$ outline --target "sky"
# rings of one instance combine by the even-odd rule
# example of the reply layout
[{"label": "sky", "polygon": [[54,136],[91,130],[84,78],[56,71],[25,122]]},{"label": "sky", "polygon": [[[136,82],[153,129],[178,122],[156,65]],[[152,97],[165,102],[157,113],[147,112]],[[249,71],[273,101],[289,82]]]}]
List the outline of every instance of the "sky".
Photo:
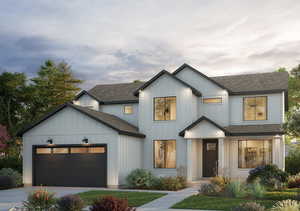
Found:
[{"label": "sky", "polygon": [[183,63],[187,63],[209,76],[227,75],[273,71],[281,67],[291,68],[300,63],[300,0],[253,0],[249,1],[233,0],[125,0],[17,0],[1,0],[0,9],[0,71],[25,72],[29,77],[34,77],[40,66],[45,60],[65,61],[71,65],[75,76],[85,81],[82,85],[82,89],[90,89],[94,84],[131,82],[136,79],[147,80],[163,69],[172,72]]}]

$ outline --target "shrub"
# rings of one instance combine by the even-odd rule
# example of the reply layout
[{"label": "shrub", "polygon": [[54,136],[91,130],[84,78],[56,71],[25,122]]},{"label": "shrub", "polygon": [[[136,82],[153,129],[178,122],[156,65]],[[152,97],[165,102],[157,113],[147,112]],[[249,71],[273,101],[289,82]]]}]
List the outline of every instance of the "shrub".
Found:
[{"label": "shrub", "polygon": [[151,172],[147,170],[143,169],[135,169],[128,175],[126,179],[128,186],[132,188],[145,189],[149,189],[152,185],[154,178],[155,178]]},{"label": "shrub", "polygon": [[276,201],[291,199],[296,199],[297,201],[297,193],[295,192],[283,192],[279,191],[269,192],[269,191],[265,193],[264,198],[264,199],[268,199]]},{"label": "shrub", "polygon": [[2,157],[4,158],[0,158],[0,169],[6,168],[10,168],[15,170],[20,173],[22,173],[22,159],[18,157]]},{"label": "shrub", "polygon": [[158,179],[160,180],[154,179],[153,181],[157,184],[153,184],[153,188],[161,190],[165,190],[176,191],[182,189],[186,187],[186,179],[183,177],[175,176],[177,177],[162,177]]},{"label": "shrub", "polygon": [[14,179],[12,177],[8,176],[0,176],[0,190],[3,189],[8,189],[12,188],[16,186],[15,183]]},{"label": "shrub", "polygon": [[13,187],[17,187],[21,185],[22,185],[22,175],[18,172],[10,168],[4,168],[0,170],[0,176],[7,176],[11,177],[14,181],[15,186]]},{"label": "shrub", "polygon": [[253,202],[247,202],[249,203],[242,204],[230,210],[235,211],[264,211],[265,209],[264,207],[257,203]]},{"label": "shrub", "polygon": [[240,198],[244,197],[245,195],[246,197],[246,188],[244,184],[239,181],[233,181],[229,183],[225,186],[225,195],[229,197]]},{"label": "shrub", "polygon": [[269,165],[260,166],[256,168],[251,170],[247,179],[247,182],[251,183],[258,179],[262,185],[270,187],[274,187],[280,185],[280,183],[284,183],[287,181],[288,175],[288,174],[277,167],[276,165],[268,164]]},{"label": "shrub", "polygon": [[223,189],[219,186],[214,184],[202,184],[200,187],[199,193],[202,194],[210,196],[214,196],[219,194],[217,193],[220,193],[222,190]]},{"label": "shrub", "polygon": [[288,187],[291,188],[300,188],[300,173],[296,174],[298,175],[289,176],[288,178],[288,182],[286,183],[288,183]]},{"label": "shrub", "polygon": [[252,184],[250,184],[248,190],[249,188],[249,191],[250,195],[254,197],[255,198],[259,198],[259,199],[264,197],[265,192],[265,188],[258,182],[257,181]]},{"label": "shrub", "polygon": [[116,198],[111,196],[107,196],[105,197],[96,199],[93,203],[90,208],[90,211],[134,211],[137,209],[128,207],[128,203],[127,200],[121,199]]},{"label": "shrub", "polygon": [[211,184],[213,184],[218,186],[223,190],[224,190],[226,185],[231,182],[230,178],[221,176],[215,176],[217,177],[212,177],[214,178],[210,179]]},{"label": "shrub", "polygon": [[77,195],[66,195],[57,200],[57,207],[59,211],[81,211],[84,207],[85,206],[83,200]]},{"label": "shrub", "polygon": [[35,191],[34,191],[28,195],[27,199],[28,200],[23,202],[24,207],[25,207],[30,210],[45,210],[49,209],[55,205],[56,201],[56,200],[53,193],[48,192],[47,190],[40,189]]},{"label": "shrub", "polygon": [[275,204],[270,210],[273,211],[299,211],[300,207],[300,205],[297,201],[291,200],[283,200],[285,201],[280,201],[276,203]]},{"label": "shrub", "polygon": [[289,173],[293,175],[300,173],[300,164],[299,166],[300,160],[300,149],[298,148],[291,150],[288,155],[285,159],[285,170]]}]

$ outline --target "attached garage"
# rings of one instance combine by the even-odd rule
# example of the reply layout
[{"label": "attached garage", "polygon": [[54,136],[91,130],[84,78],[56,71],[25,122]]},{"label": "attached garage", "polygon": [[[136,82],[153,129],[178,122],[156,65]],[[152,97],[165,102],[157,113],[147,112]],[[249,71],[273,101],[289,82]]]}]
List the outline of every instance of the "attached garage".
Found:
[{"label": "attached garage", "polygon": [[46,116],[37,122],[31,125],[20,133],[23,138],[23,181],[25,185],[32,185],[78,187],[114,187],[125,184],[125,178],[131,170],[142,167],[142,147],[144,135],[139,133],[137,128],[116,116],[67,103]]}]

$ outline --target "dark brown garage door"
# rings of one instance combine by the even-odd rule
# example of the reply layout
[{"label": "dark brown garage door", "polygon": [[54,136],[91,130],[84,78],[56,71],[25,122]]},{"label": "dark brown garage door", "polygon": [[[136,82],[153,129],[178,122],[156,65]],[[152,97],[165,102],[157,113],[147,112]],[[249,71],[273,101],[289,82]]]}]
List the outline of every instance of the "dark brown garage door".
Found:
[{"label": "dark brown garage door", "polygon": [[107,183],[107,149],[106,145],[91,145],[87,146],[67,145],[56,145],[54,146],[33,146],[33,184],[36,185],[50,186],[81,187],[106,187]]}]

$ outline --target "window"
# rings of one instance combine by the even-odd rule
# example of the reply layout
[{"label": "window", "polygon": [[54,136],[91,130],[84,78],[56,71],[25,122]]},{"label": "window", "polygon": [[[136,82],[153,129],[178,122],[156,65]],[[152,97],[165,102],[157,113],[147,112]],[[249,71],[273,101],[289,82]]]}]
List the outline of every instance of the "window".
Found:
[{"label": "window", "polygon": [[36,154],[51,154],[51,148],[37,148],[36,150]]},{"label": "window", "polygon": [[255,168],[258,166],[272,163],[272,140],[239,140],[238,145],[238,167],[241,168]]},{"label": "window", "polygon": [[222,98],[221,97],[218,97],[214,98],[203,98],[203,103],[207,104],[211,104],[222,103]]},{"label": "window", "polygon": [[105,153],[105,148],[103,147],[89,147],[88,149],[88,153]]},{"label": "window", "polygon": [[71,147],[70,150],[71,155],[72,154],[79,153],[87,153],[88,149],[87,147]]},{"label": "window", "polygon": [[176,140],[155,140],[154,143],[154,168],[176,168]]},{"label": "window", "polygon": [[261,96],[263,97],[245,97],[244,100],[244,120],[266,120],[267,118],[267,97],[265,96]]},{"label": "window", "polygon": [[132,114],[133,112],[133,106],[126,105],[125,107],[124,105],[124,113],[127,114]]},{"label": "window", "polygon": [[68,154],[68,150],[69,152],[68,148],[53,148],[53,153],[56,154]]},{"label": "window", "polygon": [[176,97],[160,97],[158,98],[154,98],[154,120],[176,120]]}]

